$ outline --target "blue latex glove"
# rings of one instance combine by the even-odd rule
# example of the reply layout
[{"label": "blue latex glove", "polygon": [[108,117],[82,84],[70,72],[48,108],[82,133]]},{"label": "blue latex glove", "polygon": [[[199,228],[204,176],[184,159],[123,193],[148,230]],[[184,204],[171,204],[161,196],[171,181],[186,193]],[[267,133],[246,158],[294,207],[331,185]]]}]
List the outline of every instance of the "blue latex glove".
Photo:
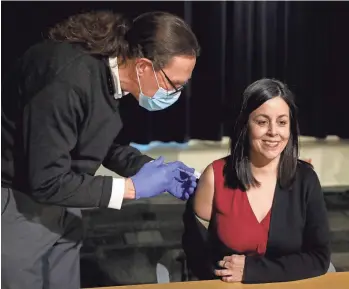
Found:
[{"label": "blue latex glove", "polygon": [[181,167],[177,169],[174,173],[174,179],[177,181],[172,183],[172,185],[167,191],[175,197],[182,200],[188,200],[190,196],[194,193],[197,186],[197,178],[193,175],[195,170],[192,168],[187,167],[181,162],[176,161],[178,162],[168,163],[169,164],[174,164],[179,163],[186,167],[184,169]]},{"label": "blue latex glove", "polygon": [[135,188],[136,195],[136,199],[152,197],[156,196],[162,193],[167,192],[178,198],[183,200],[188,199],[195,189],[196,185],[196,179],[193,175],[194,169],[189,168],[181,162],[164,163],[164,158],[161,157],[154,161],[145,164],[137,174],[131,178]]}]

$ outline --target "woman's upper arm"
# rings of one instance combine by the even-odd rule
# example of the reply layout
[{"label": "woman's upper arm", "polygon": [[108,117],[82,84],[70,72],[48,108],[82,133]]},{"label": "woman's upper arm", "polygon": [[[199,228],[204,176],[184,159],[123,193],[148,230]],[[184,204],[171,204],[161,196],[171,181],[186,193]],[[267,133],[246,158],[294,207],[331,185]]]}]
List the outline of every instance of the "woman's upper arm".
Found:
[{"label": "woman's upper arm", "polygon": [[211,163],[204,171],[201,176],[198,185],[197,189],[194,196],[194,211],[197,216],[203,220],[210,221],[212,212],[214,192],[214,173],[213,168]]}]

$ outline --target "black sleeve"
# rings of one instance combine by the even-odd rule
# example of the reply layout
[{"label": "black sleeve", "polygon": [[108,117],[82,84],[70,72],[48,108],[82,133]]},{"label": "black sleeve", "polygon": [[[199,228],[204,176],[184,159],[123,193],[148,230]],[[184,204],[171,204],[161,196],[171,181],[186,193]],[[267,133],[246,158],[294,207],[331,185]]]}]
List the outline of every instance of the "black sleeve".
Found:
[{"label": "black sleeve", "polygon": [[246,257],[244,275],[244,283],[256,283],[279,282],[298,280],[319,276],[325,274],[329,268],[330,260],[330,236],[327,212],[323,194],[318,177],[312,169],[309,175],[307,173],[306,185],[305,189],[308,191],[305,226],[303,234],[303,251],[296,254],[292,254],[273,259],[265,257]]},{"label": "black sleeve", "polygon": [[103,166],[112,171],[123,177],[130,177],[134,175],[142,168],[144,164],[153,160],[152,158],[148,156],[143,154],[135,148],[127,145],[120,145],[116,139],[113,144],[103,162]]},{"label": "black sleeve", "polygon": [[182,237],[182,247],[184,252],[186,256],[186,260],[189,271],[199,280],[210,280],[214,278],[213,271],[213,267],[211,266],[210,253],[209,231],[198,221],[195,215],[193,208],[193,196],[187,201],[185,210],[183,215],[183,219],[184,231]]},{"label": "black sleeve", "polygon": [[70,207],[106,207],[110,199],[112,187],[112,177],[94,176],[72,171],[70,153],[74,148],[77,142],[78,130],[79,123],[83,118],[83,111],[81,99],[82,95],[65,83],[56,82],[49,85],[42,90],[25,106],[23,114],[23,131],[24,149],[26,160],[28,174],[29,192],[37,201],[44,203]]}]

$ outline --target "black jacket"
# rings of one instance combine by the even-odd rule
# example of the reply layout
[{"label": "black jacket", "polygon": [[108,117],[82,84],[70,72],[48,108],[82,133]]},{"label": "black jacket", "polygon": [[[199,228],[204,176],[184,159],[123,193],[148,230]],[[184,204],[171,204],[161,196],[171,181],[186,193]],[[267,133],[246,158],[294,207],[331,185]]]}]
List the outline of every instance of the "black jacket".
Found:
[{"label": "black jacket", "polygon": [[76,45],[46,41],[30,48],[17,63],[12,71],[7,73],[6,81],[2,85],[2,186],[14,188],[31,195],[40,202],[64,206],[81,207],[106,207],[110,199],[112,187],[112,176],[93,176],[101,164],[124,177],[132,176],[147,162],[152,160],[132,147],[119,145],[117,139],[122,126],[119,111],[119,102],[113,95],[115,91],[110,68],[106,59],[94,57],[84,52]]},{"label": "black jacket", "polygon": [[[246,256],[243,283],[262,283],[290,281],[318,276],[326,273],[329,267],[330,259],[330,235],[326,207],[320,184],[317,175],[309,165],[300,162],[297,169],[296,178],[292,190],[287,190],[277,187],[273,202],[269,234],[266,253],[263,257],[251,256]],[[188,201],[183,220],[185,229],[183,237],[183,247],[187,257],[189,270],[199,279],[214,279],[213,271],[217,266],[217,262],[225,256],[242,253],[228,248],[220,241],[215,233],[214,224],[212,219],[208,230],[196,219],[192,207],[192,201]]]}]

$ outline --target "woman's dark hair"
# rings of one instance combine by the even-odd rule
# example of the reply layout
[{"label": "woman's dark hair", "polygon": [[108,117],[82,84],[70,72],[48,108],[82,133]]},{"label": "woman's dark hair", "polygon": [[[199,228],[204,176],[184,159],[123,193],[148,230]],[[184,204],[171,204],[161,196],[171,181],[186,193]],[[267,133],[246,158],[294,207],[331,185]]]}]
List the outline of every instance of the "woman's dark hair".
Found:
[{"label": "woman's dark hair", "polygon": [[299,129],[297,117],[297,109],[294,101],[294,97],[292,93],[285,84],[280,81],[273,79],[262,79],[253,83],[247,87],[243,94],[243,99],[241,109],[236,121],[231,137],[230,154],[227,159],[224,171],[225,183],[229,188],[240,188],[245,191],[252,186],[259,186],[259,182],[254,177],[251,171],[249,159],[249,154],[250,146],[249,141],[248,122],[250,114],[264,103],[269,100],[276,97],[280,97],[288,104],[290,112],[290,137],[284,150],[281,154],[278,170],[278,180],[282,188],[290,188],[294,180],[298,161],[298,143]]},{"label": "woman's dark hair", "polygon": [[181,18],[166,12],[151,12],[143,14],[138,17],[131,23],[120,15],[109,11],[95,11],[74,15],[49,30],[49,38],[56,41],[62,42],[79,43],[88,53],[110,57],[119,57],[123,60],[140,57],[144,57],[152,60],[155,68],[158,69],[163,68],[173,56],[192,56],[199,57],[200,49],[197,39],[190,28]]}]

